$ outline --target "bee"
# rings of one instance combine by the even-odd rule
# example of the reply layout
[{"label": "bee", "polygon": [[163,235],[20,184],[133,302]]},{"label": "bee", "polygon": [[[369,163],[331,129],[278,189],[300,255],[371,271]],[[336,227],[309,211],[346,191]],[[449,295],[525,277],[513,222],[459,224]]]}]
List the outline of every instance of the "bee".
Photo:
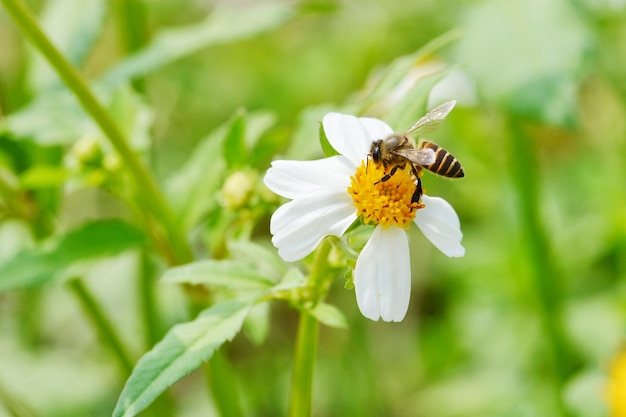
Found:
[{"label": "bee", "polygon": [[416,146],[409,136],[418,134],[433,130],[443,123],[444,119],[457,103],[453,100],[445,102],[431,110],[403,133],[394,133],[383,139],[373,141],[370,149],[369,158],[376,164],[383,164],[385,170],[391,166],[389,173],[382,177],[379,182],[388,181],[398,169],[404,169],[407,163],[410,164],[414,175],[417,179],[416,190],[411,201],[419,203],[422,195],[421,168],[424,168],[434,173],[445,177],[454,178],[464,177],[464,173],[460,163],[450,152],[432,142],[425,140],[420,140]]}]

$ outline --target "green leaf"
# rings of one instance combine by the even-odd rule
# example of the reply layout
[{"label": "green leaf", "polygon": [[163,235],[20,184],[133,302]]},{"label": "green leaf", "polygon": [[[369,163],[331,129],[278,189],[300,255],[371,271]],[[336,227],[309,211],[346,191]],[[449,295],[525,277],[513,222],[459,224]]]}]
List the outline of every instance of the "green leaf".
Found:
[{"label": "green leaf", "polygon": [[266,340],[269,333],[270,323],[270,313],[271,311],[269,303],[259,303],[252,308],[249,314],[244,322],[243,329],[247,337],[257,346],[262,344]]},{"label": "green leaf", "polygon": [[[183,228],[188,229],[196,225],[200,218],[216,206],[217,202],[215,197],[216,193],[223,184],[227,165],[223,152],[227,145],[229,133],[232,129],[232,125],[238,119],[234,118],[216,129],[197,145],[184,165],[173,175],[166,182],[165,188],[168,199],[177,213]],[[252,112],[247,114],[246,124],[251,132],[253,140],[264,128],[268,127],[269,122],[275,120],[265,112]],[[251,146],[249,141],[247,147]]]},{"label": "green leaf", "polygon": [[[0,132],[8,131],[18,139],[32,139],[42,145],[72,144],[86,135],[98,137],[102,135],[99,129],[85,112],[74,97],[64,90],[56,90],[41,94],[32,102],[28,106],[0,121]],[[149,130],[152,125],[152,112],[133,90],[128,85],[122,85],[113,91],[95,87],[99,100],[104,103],[121,129],[126,134],[134,149],[145,149],[149,143]]]},{"label": "green leaf", "polygon": [[129,85],[125,84],[118,87],[112,92],[108,110],[120,129],[125,133],[131,144],[134,149],[143,150],[148,148],[151,144],[150,138],[153,121],[153,112],[140,96]]},{"label": "green leaf", "polygon": [[253,112],[248,112],[246,119],[245,142],[248,158],[245,162],[245,167],[261,167],[265,169],[268,161],[275,157],[277,146],[276,137],[268,135],[264,137],[264,134],[270,129],[276,125],[277,117],[273,112],[261,110],[256,110]]},{"label": "green leaf", "polygon": [[377,102],[382,100],[395,89],[407,76],[411,71],[424,63],[426,59],[435,52],[456,40],[461,36],[461,32],[457,30],[452,30],[432,40],[414,53],[397,58],[386,67],[381,75],[377,79],[367,96],[361,99],[363,107],[367,108]]},{"label": "green leaf", "polygon": [[65,182],[68,175],[67,169],[58,166],[38,165],[23,172],[20,176],[20,182],[22,186],[28,189],[32,189],[54,187],[58,187]]},{"label": "green leaf", "polygon": [[38,144],[45,145],[69,144],[88,133],[92,134],[98,132],[97,128],[80,107],[75,99],[66,91],[56,91],[39,95],[37,99],[24,108],[0,121],[0,130],[9,131],[16,139],[34,139]]},{"label": "green leaf", "polygon": [[306,283],[306,278],[300,270],[294,267],[288,269],[279,284],[275,285],[272,289],[272,292],[274,292],[290,290],[304,286]]},{"label": "green leaf", "polygon": [[319,128],[319,139],[322,150],[324,157],[328,157],[336,155],[339,155],[339,152],[335,150],[329,142],[325,132],[323,128],[323,124],[320,123]]},{"label": "green leaf", "polygon": [[231,257],[238,260],[246,262],[254,267],[260,275],[272,280],[277,283],[287,270],[286,265],[278,255],[276,250],[247,240],[239,240],[229,242],[228,246]]},{"label": "green leaf", "polygon": [[286,159],[305,160],[319,158],[321,155],[319,142],[314,139],[317,135],[319,138],[320,123],[326,113],[333,111],[338,111],[337,106],[333,105],[319,105],[321,106],[309,107],[303,110],[300,114],[297,121],[294,133],[291,137],[284,155]]},{"label": "green leaf", "polygon": [[393,108],[386,119],[387,123],[397,131],[402,131],[410,126],[427,112],[427,103],[430,92],[435,85],[440,81],[449,73],[450,69],[446,69],[416,80],[414,85]]},{"label": "green leaf", "polygon": [[215,194],[223,182],[226,164],[221,152],[222,143],[226,130],[226,126],[221,126],[204,139],[196,146],[184,165],[168,179],[165,185],[166,194],[175,211],[183,229],[187,230],[196,224],[198,220],[216,204]]},{"label": "green leaf", "polygon": [[261,136],[276,123],[276,117],[273,113],[265,111],[257,111],[249,113],[242,109],[236,111],[230,122],[230,126],[223,143],[223,152],[229,171],[240,169],[253,166],[262,156],[259,148],[255,149]]},{"label": "green leaf", "polygon": [[193,321],[174,326],[159,343],[139,360],[127,382],[123,390],[113,413],[113,417],[129,417],[134,416],[145,408],[164,391],[170,386],[199,367],[203,362],[208,360],[223,343],[232,339],[240,330],[244,320],[251,308],[253,301],[230,301],[218,304],[204,311]]},{"label": "green leaf", "polygon": [[157,34],[153,42],[133,56],[123,61],[106,74],[103,79],[105,83],[115,85],[119,83],[143,76],[179,59],[209,46],[218,45],[245,39],[278,27],[290,19],[296,14],[292,5],[283,2],[269,3],[265,2],[261,4],[249,4],[244,7],[221,5],[215,8],[211,14],[204,22],[175,29],[169,29]]},{"label": "green leaf", "polygon": [[245,143],[246,125],[246,115],[244,111],[241,110],[236,112],[235,116],[230,125],[229,129],[223,142],[223,153],[228,169],[233,170],[245,166],[249,158],[249,151]]},{"label": "green leaf", "polygon": [[235,290],[256,289],[266,289],[272,286],[274,281],[263,276],[254,268],[242,262],[228,259],[226,260],[206,260],[194,262],[187,265],[172,268],[167,271],[162,279],[167,282],[174,283],[182,283],[199,284]]},{"label": "green leaf", "polygon": [[336,307],[332,305],[326,303],[320,302],[312,309],[307,312],[314,317],[319,321],[327,326],[336,328],[340,328],[344,329],[348,327],[347,321],[345,315]]},{"label": "green leaf", "polygon": [[71,231],[46,247],[42,247],[21,252],[13,258],[0,266],[0,291],[28,288],[44,284],[58,276],[77,262],[89,260],[101,257],[114,255],[145,244],[145,237],[140,231],[126,223],[119,220],[103,220],[95,222],[88,223],[77,229]]}]

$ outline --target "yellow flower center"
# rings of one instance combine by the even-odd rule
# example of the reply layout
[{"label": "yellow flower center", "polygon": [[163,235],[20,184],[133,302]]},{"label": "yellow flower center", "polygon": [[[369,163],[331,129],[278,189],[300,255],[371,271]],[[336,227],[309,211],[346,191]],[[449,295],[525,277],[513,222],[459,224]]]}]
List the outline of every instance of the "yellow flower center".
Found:
[{"label": "yellow flower center", "polygon": [[622,417],[626,416],[626,398],[624,394],[626,391],[626,351],[619,354],[613,361],[611,366],[608,385],[606,391],[607,400],[610,410],[610,415],[613,417]]},{"label": "yellow flower center", "polygon": [[393,225],[408,229],[415,216],[417,209],[424,208],[423,204],[411,201],[416,190],[416,179],[408,163],[404,168],[398,168],[393,175],[389,176],[383,181],[382,179],[390,174],[392,166],[387,172],[382,164],[375,164],[370,160],[367,164],[364,160],[351,178],[351,184],[348,188],[357,209],[357,214],[367,223],[381,224],[385,227]]}]

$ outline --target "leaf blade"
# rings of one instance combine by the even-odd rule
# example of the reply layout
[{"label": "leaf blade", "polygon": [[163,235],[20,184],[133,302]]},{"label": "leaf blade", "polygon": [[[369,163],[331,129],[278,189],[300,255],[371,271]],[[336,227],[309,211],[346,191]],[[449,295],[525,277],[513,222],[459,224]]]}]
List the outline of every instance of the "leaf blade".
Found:
[{"label": "leaf blade", "polygon": [[274,283],[274,281],[260,274],[252,267],[243,263],[231,260],[204,260],[177,267],[171,268],[165,272],[162,280],[171,283],[182,283],[199,284],[236,290],[243,289],[263,289],[270,288]]},{"label": "leaf blade", "polygon": [[295,14],[294,7],[276,2],[259,5],[249,5],[245,7],[221,6],[216,8],[206,21],[197,24],[164,31],[159,34],[151,44],[134,55],[123,61],[108,72],[104,78],[104,83],[113,85],[145,75],[181,58],[196,52],[205,47],[237,41],[275,28],[287,21]]},{"label": "leaf blade", "polygon": [[254,301],[241,301],[234,300],[215,305],[201,313],[195,320],[174,326],[154,348],[140,359],[128,380],[118,400],[112,417],[129,417],[134,416],[145,408],[167,388],[198,367],[212,356],[216,349],[225,342],[231,340],[239,331]]},{"label": "leaf blade", "polygon": [[0,291],[29,288],[44,284],[57,276],[77,262],[118,254],[126,250],[144,245],[146,241],[145,236],[137,229],[122,221],[114,219],[91,222],[69,232],[48,247],[41,247],[26,251],[20,253],[0,266]]}]

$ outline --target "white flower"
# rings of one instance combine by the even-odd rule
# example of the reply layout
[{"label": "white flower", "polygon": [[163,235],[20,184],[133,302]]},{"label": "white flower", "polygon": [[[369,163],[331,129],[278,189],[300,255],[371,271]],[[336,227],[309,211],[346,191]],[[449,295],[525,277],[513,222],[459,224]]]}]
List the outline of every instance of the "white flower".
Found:
[{"label": "white flower", "polygon": [[[363,315],[373,320],[402,321],[409,306],[411,279],[410,259],[406,228],[413,221],[434,245],[449,257],[462,257],[465,251],[461,243],[462,236],[459,219],[453,208],[444,199],[422,195],[421,204],[411,203],[412,192],[415,188],[415,179],[410,169],[399,170],[386,182],[379,181],[386,171],[375,171],[378,167],[367,161],[372,141],[387,137],[394,131],[380,120],[329,112],[323,119],[323,127],[329,142],[340,155],[313,161],[274,161],[263,181],[273,192],[292,200],[278,208],[271,218],[270,230],[273,235],[272,241],[285,261],[297,261],[311,253],[326,235],[341,236],[360,214],[370,208],[378,215],[378,210],[386,210],[390,204],[396,204],[394,214],[379,221],[375,220],[376,226],[369,240],[358,257],[354,274],[354,281],[357,303]],[[400,190],[398,200],[393,200],[396,196],[370,198],[372,187],[391,187],[392,191]],[[366,200],[367,209],[361,207],[360,197]],[[384,197],[385,208],[376,207]],[[364,190],[357,177],[369,188]]]}]

